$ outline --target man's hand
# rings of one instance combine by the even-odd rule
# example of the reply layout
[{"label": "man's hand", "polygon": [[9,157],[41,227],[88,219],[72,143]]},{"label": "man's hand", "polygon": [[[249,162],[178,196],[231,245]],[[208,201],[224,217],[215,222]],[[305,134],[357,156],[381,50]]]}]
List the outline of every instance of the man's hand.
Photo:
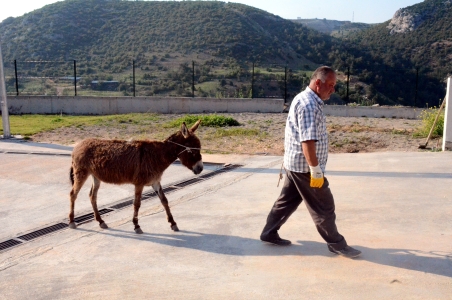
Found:
[{"label": "man's hand", "polygon": [[309,166],[310,170],[311,178],[310,182],[310,186],[314,188],[320,188],[323,186],[324,182],[324,178],[323,173],[319,165],[315,166],[316,167]]}]

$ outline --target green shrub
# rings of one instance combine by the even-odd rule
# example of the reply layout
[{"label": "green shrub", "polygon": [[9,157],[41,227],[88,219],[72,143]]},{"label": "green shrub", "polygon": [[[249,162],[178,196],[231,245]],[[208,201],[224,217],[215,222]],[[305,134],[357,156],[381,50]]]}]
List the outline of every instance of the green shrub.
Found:
[{"label": "green shrub", "polygon": [[208,127],[217,127],[236,126],[240,126],[239,122],[232,118],[213,114],[214,115],[187,115],[183,117],[173,120],[164,125],[164,127],[171,128],[175,127],[179,127],[184,121],[188,127],[189,127],[195,123],[196,121],[201,120],[201,125]]},{"label": "green shrub", "polygon": [[[415,137],[427,137],[433,125],[435,119],[439,111],[435,108],[431,108],[427,110],[426,110],[421,113],[422,125],[414,134]],[[444,112],[442,112],[438,119],[433,132],[432,137],[438,137],[443,135],[444,121]]]},{"label": "green shrub", "polygon": [[260,135],[264,136],[268,134],[266,132],[262,132],[256,129],[235,128],[231,129],[219,129],[214,132],[216,133],[213,133],[213,137],[218,138],[218,137],[239,136],[260,136]]}]

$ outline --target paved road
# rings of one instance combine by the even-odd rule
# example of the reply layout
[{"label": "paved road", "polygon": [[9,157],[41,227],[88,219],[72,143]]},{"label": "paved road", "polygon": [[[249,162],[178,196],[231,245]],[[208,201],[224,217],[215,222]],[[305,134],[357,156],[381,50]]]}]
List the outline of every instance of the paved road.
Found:
[{"label": "paved road", "polygon": [[[62,230],[0,252],[0,299],[143,299],[366,299],[452,299],[452,230],[451,179],[452,153],[423,153],[330,154],[327,174],[336,202],[338,228],[350,244],[363,251],[362,258],[351,260],[330,254],[317,232],[303,203],[281,230],[280,235],[293,241],[293,245],[284,248],[261,243],[258,238],[268,212],[280,191],[276,186],[282,157],[238,157],[218,156],[209,158],[233,163],[238,162],[245,166],[168,194],[172,211],[181,231],[172,233],[158,201],[144,202],[140,214],[140,224],[145,234],[137,236],[133,231],[130,207],[107,214],[104,219],[111,228],[102,231],[95,222],[84,223],[76,230]],[[0,213],[1,237],[5,239],[48,222],[65,219],[67,202],[66,170],[68,157],[27,155],[0,153],[0,184],[1,188]],[[103,185],[98,198],[129,195],[129,190]],[[9,201],[4,202],[6,189]],[[5,147],[0,141],[0,151]],[[176,166],[175,173],[182,174]],[[78,202],[89,202],[87,198]]]}]

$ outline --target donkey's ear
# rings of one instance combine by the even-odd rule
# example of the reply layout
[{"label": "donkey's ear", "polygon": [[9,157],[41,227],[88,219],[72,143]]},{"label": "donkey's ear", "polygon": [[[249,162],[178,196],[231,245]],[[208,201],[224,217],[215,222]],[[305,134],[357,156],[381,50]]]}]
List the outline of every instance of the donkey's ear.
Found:
[{"label": "donkey's ear", "polygon": [[181,126],[181,130],[180,130],[182,134],[185,137],[183,138],[188,138],[190,134],[188,129],[184,121]]},{"label": "donkey's ear", "polygon": [[201,122],[201,120],[198,120],[190,129],[191,132],[195,132],[199,126]]}]

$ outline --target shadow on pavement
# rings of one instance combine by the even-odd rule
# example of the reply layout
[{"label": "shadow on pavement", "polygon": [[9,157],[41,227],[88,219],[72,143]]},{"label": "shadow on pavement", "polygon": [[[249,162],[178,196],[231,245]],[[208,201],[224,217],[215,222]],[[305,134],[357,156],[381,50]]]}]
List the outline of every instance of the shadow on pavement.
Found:
[{"label": "shadow on pavement", "polygon": [[[281,255],[322,256],[338,257],[337,255],[329,253],[325,243],[310,241],[299,241],[291,246],[283,247],[269,244],[261,242],[258,238],[254,239],[228,235],[210,234],[188,231],[181,231],[170,234],[158,234],[146,233],[138,235],[131,231],[127,231],[109,228],[108,230],[100,231],[96,231],[78,228],[77,230],[121,238],[131,239],[150,242],[175,247],[191,249],[218,254],[238,256],[277,256]],[[448,277],[452,277],[452,253],[446,253],[434,251],[425,252],[420,250],[400,249],[387,249],[383,248],[377,249],[369,248],[362,246],[355,246],[364,253],[359,259],[382,265],[410,270],[435,274]]]},{"label": "shadow on pavement", "polygon": [[1,140],[1,143],[10,143],[19,144],[22,146],[37,147],[49,149],[59,150],[63,150],[72,151],[73,149],[73,147],[69,146],[65,146],[56,144],[38,143],[30,142],[22,140]]},{"label": "shadow on pavement", "polygon": [[111,228],[101,231],[96,231],[79,228],[77,230],[121,238],[131,239],[156,243],[173,247],[192,249],[218,254],[237,256],[267,256],[292,255],[309,256],[314,255],[329,256],[327,249],[325,244],[319,244],[314,247],[305,248],[304,246],[296,244],[286,247],[274,245],[262,242],[258,238],[254,239],[228,235],[210,234],[182,230],[171,234],[162,234],[144,233],[139,235],[132,231],[125,231]]},{"label": "shadow on pavement", "polygon": [[[448,277],[452,277],[452,253],[432,251],[427,252],[418,250],[403,249],[369,248],[362,246],[355,246],[358,250],[362,251],[362,255],[359,259],[382,265],[428,273],[440,275]],[[318,242],[310,241],[297,241],[303,246],[302,250],[304,254],[306,248],[315,248],[323,244]]]}]

